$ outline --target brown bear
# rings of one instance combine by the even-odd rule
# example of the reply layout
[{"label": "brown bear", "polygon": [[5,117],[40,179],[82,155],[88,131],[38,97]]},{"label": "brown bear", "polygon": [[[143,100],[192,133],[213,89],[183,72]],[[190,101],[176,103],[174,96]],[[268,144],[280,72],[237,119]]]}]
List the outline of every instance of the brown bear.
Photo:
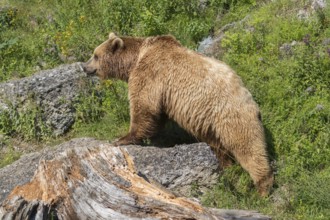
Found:
[{"label": "brown bear", "polygon": [[251,94],[244,86],[241,79],[229,66],[224,63],[197,53],[184,47],[173,36],[159,36],[143,38],[129,37],[119,37],[110,32],[109,38],[96,48],[91,59],[83,65],[86,74],[96,74],[102,79],[117,78],[128,82],[128,88],[130,107],[130,130],[128,134],[117,141],[115,145],[139,144],[144,139],[153,136],[162,126],[166,118],[172,119],[198,139],[209,144],[216,153],[221,163],[226,164],[230,162],[231,154],[250,175],[260,194],[266,196],[273,184],[273,176],[267,155],[264,131],[260,118],[259,109]]}]

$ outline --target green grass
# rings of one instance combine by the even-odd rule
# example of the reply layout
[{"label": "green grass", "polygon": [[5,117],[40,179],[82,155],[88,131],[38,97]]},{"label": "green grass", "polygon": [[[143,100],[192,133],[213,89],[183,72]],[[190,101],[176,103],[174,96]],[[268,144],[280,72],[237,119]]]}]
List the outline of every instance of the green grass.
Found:
[{"label": "green grass", "polygon": [[11,143],[9,138],[2,134],[0,134],[0,168],[1,168],[9,164],[10,164],[16,160],[19,159],[20,155],[20,153],[15,151],[12,144]]},{"label": "green grass", "polygon": [[[267,133],[269,146],[274,153],[272,159],[276,166],[276,185],[272,197],[265,199],[259,199],[254,191],[246,187],[250,181],[241,168],[236,166],[225,171],[218,186],[204,199],[206,204],[230,208],[237,208],[256,209],[269,214],[277,219],[327,219],[330,215],[330,204],[327,196],[330,192],[329,180],[330,148],[330,45],[323,42],[329,39],[330,23],[330,7],[310,14],[310,19],[302,20],[297,17],[299,9],[311,7],[307,1],[291,1],[282,0],[269,3],[253,10],[247,19],[228,31],[221,45],[225,51],[220,58],[231,65],[239,74],[247,86],[252,92],[262,111],[263,120]],[[234,19],[237,12],[234,8],[229,14],[227,19]],[[284,45],[289,45],[287,50],[280,49]]]},{"label": "green grass", "polygon": [[[0,155],[0,168],[1,168],[12,163],[20,158],[21,154],[17,152],[15,152],[15,150],[11,148],[7,151],[8,152],[2,153]],[[7,147],[8,149],[8,146]]]},{"label": "green grass", "polygon": [[[228,24],[236,22],[235,26],[229,29],[221,43],[221,50],[218,58],[230,64],[242,78],[260,106],[273,166],[276,171],[276,185],[270,198],[259,198],[248,175],[240,166],[236,165],[225,170],[217,186],[201,198],[205,205],[222,208],[253,209],[269,215],[276,219],[327,219],[330,215],[330,168],[330,43],[325,43],[330,41],[330,6],[323,10],[312,11],[308,0],[279,0],[275,1],[257,0],[209,0],[206,8],[197,1],[158,1],[152,0],[130,1],[84,1],[78,0],[36,1],[11,0],[1,2],[0,7],[9,6],[0,11],[0,81],[27,76],[39,70],[54,67],[60,64],[87,60],[95,47],[105,39],[111,30],[123,35],[146,36],[161,34],[173,34],[186,46],[194,49],[202,38]],[[62,140],[74,137],[89,136],[111,141],[127,132],[129,124],[129,110],[125,83],[110,80],[98,85],[91,85],[89,91],[81,95],[76,104],[77,113],[76,122],[70,132]],[[0,147],[10,149],[0,156],[0,167],[13,161],[19,157],[10,143],[10,138],[18,137],[24,140],[45,142],[51,139],[47,127],[36,132],[40,124],[29,123],[38,116],[38,108],[32,108],[30,112],[12,117],[0,117],[0,127],[6,138]],[[298,11],[305,8],[309,14],[309,19],[298,19]],[[161,134],[155,142],[168,145]],[[175,129],[178,136],[185,136],[184,132]],[[165,133],[174,129],[170,123]],[[192,187],[198,192],[198,182]],[[177,139],[169,134],[176,141],[187,141]]]}]

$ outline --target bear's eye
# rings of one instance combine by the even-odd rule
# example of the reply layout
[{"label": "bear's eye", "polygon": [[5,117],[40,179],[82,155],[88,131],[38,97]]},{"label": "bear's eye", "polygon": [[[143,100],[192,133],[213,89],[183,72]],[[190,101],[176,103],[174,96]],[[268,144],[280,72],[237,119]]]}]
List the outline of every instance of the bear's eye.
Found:
[{"label": "bear's eye", "polygon": [[94,59],[97,61],[98,60],[98,56],[96,55],[94,55]]}]

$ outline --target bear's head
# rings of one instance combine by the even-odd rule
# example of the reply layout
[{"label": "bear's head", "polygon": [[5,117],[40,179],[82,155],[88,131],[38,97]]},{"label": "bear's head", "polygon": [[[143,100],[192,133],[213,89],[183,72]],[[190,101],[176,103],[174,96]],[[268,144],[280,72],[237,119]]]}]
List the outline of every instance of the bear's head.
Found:
[{"label": "bear's head", "polygon": [[129,72],[136,62],[138,56],[138,52],[143,39],[138,38],[120,37],[113,33],[109,33],[109,38],[95,49],[92,57],[87,62],[83,64],[83,68],[86,73],[90,75],[96,75],[102,79],[112,78],[116,78],[128,81],[129,76]]}]

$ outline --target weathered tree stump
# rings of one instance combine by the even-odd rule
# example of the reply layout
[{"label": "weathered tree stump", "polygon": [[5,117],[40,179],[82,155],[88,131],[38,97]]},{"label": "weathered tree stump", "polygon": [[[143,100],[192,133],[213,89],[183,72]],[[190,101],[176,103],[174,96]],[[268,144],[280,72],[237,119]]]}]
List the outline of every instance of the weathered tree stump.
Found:
[{"label": "weathered tree stump", "polygon": [[[207,145],[203,144],[196,144],[179,146],[169,149],[130,146],[120,147],[115,147],[108,143],[89,139],[75,139],[56,148],[40,153],[28,155],[15,163],[0,170],[1,198],[0,219],[271,219],[254,211],[224,210],[205,208],[198,203],[184,197],[180,197],[156,182],[164,182],[168,185],[176,180],[180,179],[180,175],[176,174],[177,178],[171,179],[172,168],[176,169],[174,173],[180,173],[189,178],[193,177],[195,181],[204,181],[202,176],[184,174],[183,169],[197,169],[198,173],[204,172],[213,179],[218,168],[215,158]],[[23,178],[19,175],[24,175],[21,169],[26,169],[29,174]],[[168,178],[160,181],[156,178],[164,178],[165,173],[170,173]],[[178,180],[176,185],[186,185],[185,181]],[[164,166],[162,172],[157,168]],[[156,174],[150,174],[154,168]],[[155,153],[155,157],[151,157],[151,153]],[[15,173],[15,169],[21,172]],[[31,170],[35,170],[33,176]],[[186,150],[188,146],[190,150]]]}]

